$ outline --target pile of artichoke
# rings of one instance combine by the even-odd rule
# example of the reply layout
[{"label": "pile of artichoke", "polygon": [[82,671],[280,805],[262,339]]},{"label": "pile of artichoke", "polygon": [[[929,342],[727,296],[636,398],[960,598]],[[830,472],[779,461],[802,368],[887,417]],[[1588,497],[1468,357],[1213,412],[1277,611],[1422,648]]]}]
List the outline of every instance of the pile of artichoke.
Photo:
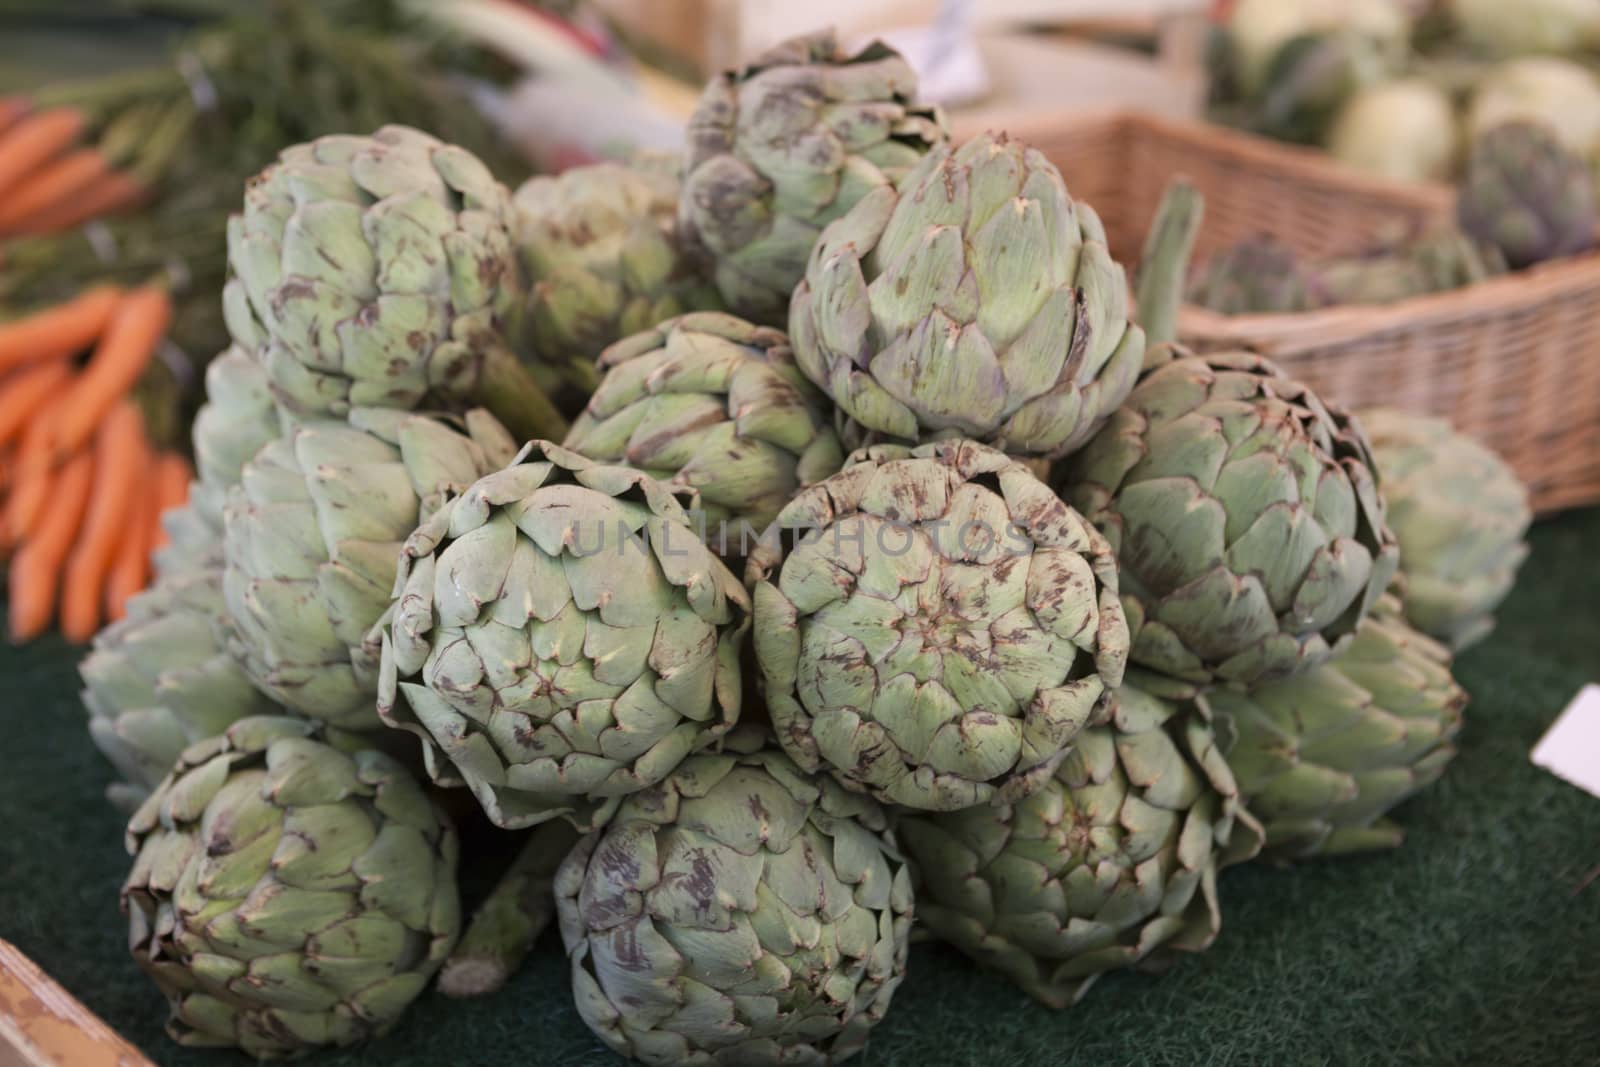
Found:
[{"label": "pile of artichoke", "polygon": [[[861,1050],[905,976],[913,921],[1052,1007],[1073,1003],[1107,970],[1164,968],[1219,935],[1228,866],[1263,853],[1285,859],[1398,844],[1391,808],[1445,770],[1465,705],[1446,648],[1482,636],[1522,557],[1527,498],[1508,470],[1448,430],[1385,416],[1376,449],[1359,422],[1260,357],[1188,353],[1169,342],[1198,199],[1173,197],[1146,253],[1139,320],[1098,218],[1039,151],[999,133],[952,145],[903,60],[880,44],[851,56],[826,35],[791,42],[707,88],[686,160],[584,167],[509,194],[473,156],[414,130],[392,128],[289,148],[251,187],[228,238],[234,277],[222,297],[235,344],[212,365],[194,439],[199,480],[151,590],[98,639],[82,666],[91,735],[117,769],[133,864],[122,894],[134,956],[169,999],[174,1038],[268,1056],[368,1038],[389,1029],[448,960],[451,992],[494,988],[557,915],[579,1014],[605,1044],[646,1064],[829,1064]],[[523,832],[522,854],[463,933],[457,864],[505,868],[509,855],[459,854],[461,818]]]}]

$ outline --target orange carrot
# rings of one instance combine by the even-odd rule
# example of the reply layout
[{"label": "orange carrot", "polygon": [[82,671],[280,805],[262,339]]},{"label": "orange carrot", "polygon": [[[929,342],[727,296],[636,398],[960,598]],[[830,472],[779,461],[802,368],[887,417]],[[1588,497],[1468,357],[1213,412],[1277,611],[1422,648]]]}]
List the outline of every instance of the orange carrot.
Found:
[{"label": "orange carrot", "polygon": [[6,543],[17,544],[25,540],[44,510],[52,489],[55,464],[51,450],[54,425],[70,393],[60,392],[30,420],[17,451],[15,485],[7,501],[3,538]]},{"label": "orange carrot", "polygon": [[18,95],[0,97],[0,133],[4,132],[11,124],[21,118],[30,108],[29,102],[25,97]]},{"label": "orange carrot", "polygon": [[7,194],[27,177],[74,143],[84,130],[86,119],[83,113],[72,107],[58,107],[32,113],[13,124],[0,137],[0,195]]},{"label": "orange carrot", "polygon": [[51,508],[35,534],[12,559],[9,574],[10,637],[15,644],[35,638],[46,629],[54,612],[63,561],[74,540],[86,509],[93,475],[93,456],[87,452],[76,456],[66,465],[55,485]]},{"label": "orange carrot", "polygon": [[106,582],[106,616],[108,621],[117,621],[124,617],[128,600],[146,587],[150,569],[152,532],[158,524],[160,511],[155,494],[146,486],[135,498],[136,506],[127,524]]},{"label": "orange carrot", "polygon": [[42,211],[77,197],[91,184],[110,171],[109,164],[98,148],[87,147],[74,150],[40,167],[12,188],[0,203],[0,232],[14,230]]},{"label": "orange carrot", "polygon": [[147,286],[128,292],[118,304],[89,364],[67,393],[65,402],[54,425],[50,456],[59,457],[79,451],[111,406],[135,384],[165,333],[172,317],[172,301],[166,290],[157,286]]},{"label": "orange carrot", "polygon": [[29,236],[46,235],[60,232],[89,221],[122,212],[143,202],[151,191],[136,179],[124,173],[111,172],[103,175],[77,195],[44,207],[38,214],[18,225],[15,233]]},{"label": "orange carrot", "polygon": [[155,475],[155,488],[158,506],[157,519],[153,532],[152,552],[163,548],[170,541],[166,531],[159,519],[166,511],[184,506],[187,501],[193,474],[188,461],[176,452],[163,452],[157,457]]},{"label": "orange carrot", "polygon": [[63,303],[20,319],[0,324],[0,372],[21,365],[73,354],[89,346],[101,336],[121,302],[122,290],[112,286],[94,286]]},{"label": "orange carrot", "polygon": [[71,370],[65,361],[56,360],[24,369],[9,377],[0,386],[0,444],[4,444],[20,434],[29,421],[58,392],[70,376]]},{"label": "orange carrot", "polygon": [[94,443],[94,481],[84,523],[66,568],[61,597],[60,628],[69,641],[87,642],[99,628],[105,583],[118,549],[118,538],[126,535],[139,493],[148,493],[148,447],[145,440],[142,416],[134,403],[126,400],[118,404],[100,427]]}]

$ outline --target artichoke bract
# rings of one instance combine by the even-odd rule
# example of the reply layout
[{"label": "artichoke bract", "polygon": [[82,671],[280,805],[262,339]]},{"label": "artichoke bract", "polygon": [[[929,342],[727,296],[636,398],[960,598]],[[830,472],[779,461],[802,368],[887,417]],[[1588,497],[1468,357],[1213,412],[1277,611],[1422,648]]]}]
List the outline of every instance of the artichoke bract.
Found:
[{"label": "artichoke bract", "polygon": [[237,343],[213,359],[207,366],[205,378],[206,402],[197,413],[191,430],[197,476],[190,493],[189,505],[219,534],[227,491],[239,481],[244,464],[284,430],[264,368]]},{"label": "artichoke bract", "polygon": [[1262,844],[1260,828],[1247,812],[1210,722],[1196,709],[1165,702],[1129,684],[1120,689],[1111,719],[1086,729],[1044,789],[1010,804],[936,814],[906,814],[896,830],[918,873],[918,918],[929,930],[1054,1008],[1076,1003],[1103,972],[1133,966],[1158,970],[1178,954],[1209,948],[1222,924],[1216,876],[1220,867],[1252,857]]},{"label": "artichoke bract", "polygon": [[720,313],[697,313],[674,319],[611,346],[599,360],[605,377],[564,441],[566,446],[596,461],[628,464],[674,486],[697,491],[711,542],[720,550],[725,536],[731,551],[763,532],[798,490],[837,472],[844,456],[832,423],[831,406],[798,370],[786,334]]},{"label": "artichoke bract", "polygon": [[916,448],[880,445],[857,454],[841,473],[803,492],[777,517],[772,533],[752,550],[745,577],[755,591],[754,647],[774,728],[782,747],[807,771],[827,770],[849,787],[913,809],[951,810],[984,803],[1010,803],[1045,785],[1084,726],[1103,712],[1122,675],[1129,648],[1115,561],[1107,541],[1018,461],[970,441],[948,441]]},{"label": "artichoke bract", "polygon": [[712,260],[715,284],[732,312],[771,325],[783,325],[790,295],[805,272],[807,260],[821,230],[872,191],[890,187],[947,137],[938,111],[916,104],[916,77],[908,62],[879,42],[851,56],[841,50],[831,31],[787,40],[740,69],[728,72],[710,81],[688,126],[688,154],[679,212],[684,236]]},{"label": "artichoke bract", "polygon": [[826,777],[809,777],[753,730],[732,734],[723,753],[694,755],[667,782],[625,801],[608,828],[581,841],[559,869],[556,884],[559,923],[571,964],[578,1010],[592,1030],[613,1050],[658,1067],[709,1067],[714,1064],[826,1066],[859,1052],[904,975],[912,916],[910,873],[886,833],[886,814],[874,801],[848,792]]},{"label": "artichoke bract", "polygon": [[1190,301],[1220,314],[1289,313],[1309,310],[1319,305],[1312,281],[1312,273],[1290,246],[1271,236],[1264,234],[1246,239],[1212,256],[1191,281],[1188,294]]},{"label": "artichoke bract", "polygon": [[275,705],[255,687],[227,650],[220,629],[225,612],[219,567],[162,576],[151,588],[129,599],[126,616],[101,630],[78,669],[85,685],[82,698],[90,714],[88,732],[123,780],[107,789],[113,804],[129,810],[137,806],[171,769],[187,746],[220,733],[239,718],[272,713]]},{"label": "artichoke bract", "polygon": [[1405,624],[1396,599],[1386,596],[1342,654],[1303,677],[1261,685],[1247,694],[1220,688],[1201,698],[1215,716],[1219,736],[1247,805],[1265,826],[1268,853],[1283,859],[1339,854],[1399,846],[1404,833],[1384,816],[1396,805],[1439,778],[1455,753],[1454,743],[1468,697],[1451,676],[1449,651]]},{"label": "artichoke bract", "polygon": [[1493,630],[1493,613],[1513,587],[1517,571],[1529,552],[1524,538],[1532,518],[1528,489],[1493,451],[1453,430],[1446,420],[1386,409],[1364,412],[1360,420],[1371,437],[1391,524],[1399,544],[1406,616],[1412,625],[1459,651],[1486,637]]},{"label": "artichoke bract", "polygon": [[389,125],[370,136],[335,135],[289,148],[246,187],[243,211],[228,221],[229,264],[238,281],[223,292],[229,331],[264,363],[277,400],[296,416],[344,415],[353,407],[416,408],[432,395],[458,408],[478,397],[509,423],[538,422],[530,407],[543,401],[503,343],[504,318],[511,310],[519,288],[509,193],[474,155],[410,128]]},{"label": "artichoke bract", "polygon": [[374,704],[379,650],[364,641],[389,604],[401,546],[414,528],[448,497],[510,460],[517,447],[504,429],[483,410],[468,412],[459,431],[450,420],[379,408],[357,408],[344,420],[306,420],[266,446],[246,465],[225,509],[225,597],[235,635],[229,644],[254,681],[280,703],[303,714],[347,728],[377,727],[379,723]]},{"label": "artichoke bract", "polygon": [[460,919],[456,882],[457,838],[449,821],[402,766],[378,752],[321,740],[314,724],[283,716],[241,719],[219,736],[192,746],[128,824],[127,843],[135,859],[121,893],[133,955],[170,1000],[169,1034],[184,1046],[235,1046],[257,1057],[290,1054],[312,1046],[349,1044],[387,1031],[433,976],[459,935]]},{"label": "artichoke bract", "polygon": [[545,361],[591,360],[612,343],[688,311],[715,309],[721,303],[713,287],[701,276],[677,238],[677,213],[680,183],[660,169],[637,169],[617,163],[601,163],[530,179],[513,194],[517,246],[532,287],[527,308],[536,356]]},{"label": "artichoke bract", "polygon": [[898,186],[875,189],[821,235],[791,305],[790,332],[799,365],[863,431],[903,442],[939,436],[967,437],[1014,454],[1058,456],[1080,447],[1125,399],[1137,379],[1145,351],[1145,332],[1128,321],[1129,299],[1124,270],[1110,257],[1103,225],[1090,207],[1071,198],[1058,170],[1038,151],[999,134],[936,149]]},{"label": "artichoke bract", "polygon": [[625,796],[661,782],[689,754],[719,740],[738,720],[741,692],[738,652],[749,622],[748,595],[736,579],[698,538],[683,507],[667,488],[638,470],[598,464],[548,442],[533,442],[511,465],[480,480],[422,524],[403,545],[393,606],[377,630],[382,652],[377,709],[387,723],[421,737],[430,774],[443,784],[469,786],[493,823],[515,829],[563,815],[582,828],[600,824]]},{"label": "artichoke bract", "polygon": [[1562,146],[1550,130],[1538,123],[1521,121],[1494,127],[1474,142],[1457,199],[1458,218],[1463,229],[1481,241],[1499,247],[1511,267],[1521,269],[1543,261],[1584,252],[1594,247],[1597,222],[1596,184],[1588,163]]},{"label": "artichoke bract", "polygon": [[1386,524],[1368,441],[1358,424],[1261,357],[1233,352],[1190,357],[1178,351],[1147,374],[1102,432],[1062,468],[1062,496],[1101,530],[1115,549],[1132,642],[1131,662],[1178,679],[1248,685],[1300,673],[1324,661],[1345,644],[1395,573],[1399,550]]}]

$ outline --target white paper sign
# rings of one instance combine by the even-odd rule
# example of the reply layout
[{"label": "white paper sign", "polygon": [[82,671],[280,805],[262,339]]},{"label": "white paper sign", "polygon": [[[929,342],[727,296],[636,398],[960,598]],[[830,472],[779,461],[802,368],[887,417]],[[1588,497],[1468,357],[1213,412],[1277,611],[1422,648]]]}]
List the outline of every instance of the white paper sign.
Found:
[{"label": "white paper sign", "polygon": [[1582,688],[1533,749],[1531,761],[1595,796],[1600,797],[1600,685],[1590,684]]}]

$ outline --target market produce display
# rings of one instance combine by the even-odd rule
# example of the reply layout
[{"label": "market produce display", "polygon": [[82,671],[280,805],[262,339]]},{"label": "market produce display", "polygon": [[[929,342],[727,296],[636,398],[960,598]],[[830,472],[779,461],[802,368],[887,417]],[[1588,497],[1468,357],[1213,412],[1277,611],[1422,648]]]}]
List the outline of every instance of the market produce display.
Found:
[{"label": "market produce display", "polygon": [[1446,420],[1383,409],[1362,413],[1362,422],[1372,436],[1373,452],[1389,506],[1388,517],[1400,546],[1405,615],[1411,624],[1459,651],[1486,637],[1493,628],[1493,611],[1510,591],[1527,552],[1524,539],[1532,517],[1527,488],[1496,454],[1471,439],[1454,431]]},{"label": "market produce display", "polygon": [[1362,0],[1337,4],[1308,0],[1242,0],[1218,7],[1213,37],[1211,115],[1217,120],[1275,138],[1321,146],[1343,163],[1379,176],[1408,181],[1441,181],[1459,177],[1480,138],[1507,122],[1539,122],[1591,168],[1600,160],[1600,6],[1592,0],[1434,0]]},{"label": "market produce display", "polygon": [[804,273],[821,230],[874,191],[888,190],[947,137],[938,109],[916,103],[917,80],[908,62],[880,43],[853,55],[843,51],[831,30],[786,41],[745,66],[710,81],[689,124],[680,218],[685,238],[709,260],[709,273],[731,311],[764,323],[784,325],[790,294]]},{"label": "market produce display", "polygon": [[742,552],[741,539],[760,535],[798,491],[837,472],[844,459],[828,403],[797,366],[786,334],[720,313],[698,313],[665,320],[606,349],[597,364],[605,376],[564,440],[566,446],[600,462],[625,463],[668,484],[698,492],[700,509],[719,552]]},{"label": "market produce display", "polygon": [[897,830],[920,873],[918,918],[932,931],[1054,1008],[1076,1003],[1102,973],[1124,967],[1159,968],[1172,962],[1172,953],[1202,951],[1216,937],[1221,923],[1216,876],[1221,866],[1253,857],[1261,845],[1261,829],[1241,804],[1240,791],[1203,708],[1170,704],[1129,684],[1121,688],[1113,715],[1079,735],[1071,753],[1037,793],[1011,803],[935,815],[908,815]]},{"label": "market produce display", "polygon": [[1068,752],[1080,729],[1108,708],[1127,661],[1129,642],[1111,546],[1020,462],[972,441],[954,441],[915,448],[880,446],[860,452],[842,472],[799,495],[775,520],[779,529],[816,531],[785,555],[769,541],[757,546],[746,569],[756,600],[754,645],[773,726],[785,750],[808,771],[827,767],[845,784],[896,805],[938,811],[1012,801],[1039,789]]},{"label": "market produce display", "polygon": [[171,1034],[183,1045],[234,1046],[260,1058],[320,1045],[350,1043],[389,1029],[442,963],[459,934],[460,914],[455,876],[458,846],[452,823],[401,764],[345,735],[323,732],[305,720],[269,716],[248,718],[184,751],[166,779],[128,822],[128,845],[136,858],[122,891],[131,951],[172,1003]]},{"label": "market produce display", "polygon": [[587,1024],[614,1050],[656,1067],[722,1063],[833,1063],[860,1051],[904,976],[912,918],[911,870],[894,846],[885,810],[826,776],[808,776],[773,748],[758,729],[732,734],[721,753],[692,756],[658,790],[627,799],[607,828],[584,838],[564,861],[555,883],[561,933],[570,958],[577,1005]]},{"label": "market produce display", "polygon": [[388,723],[418,735],[434,779],[469,786],[495,824],[514,829],[564,815],[585,828],[606,822],[623,797],[656,785],[688,755],[715,743],[738,721],[741,705],[739,650],[749,627],[749,599],[742,585],[698,538],[684,507],[668,488],[642,472],[593,461],[555,445],[534,441],[507,465],[475,482],[418,526],[400,549],[393,607],[378,625],[382,652],[375,710]]},{"label": "market produce display", "polygon": [[1543,123],[1517,119],[1492,126],[1474,140],[1456,186],[1456,219],[1420,233],[1397,232],[1371,245],[1320,258],[1302,256],[1268,233],[1253,235],[1212,255],[1190,278],[1188,296],[1195,304],[1223,314],[1288,313],[1345,305],[1389,305],[1417,297],[1461,289],[1509,272],[1593,250],[1600,216],[1593,165],[1563,144],[1556,132]]},{"label": "market produce display", "polygon": [[1300,677],[1265,684],[1246,694],[1222,688],[1197,698],[1216,721],[1223,754],[1234,771],[1244,804],[1264,823],[1268,856],[1300,858],[1398,846],[1404,833],[1385,816],[1394,806],[1441,776],[1455,752],[1453,743],[1468,698],[1451,677],[1449,651],[1405,624],[1398,599],[1387,595],[1361,624],[1347,648],[1328,663]]},{"label": "market produce display", "polygon": [[1493,127],[1476,142],[1462,178],[1457,207],[1461,229],[1482,243],[1499,249],[1511,267],[1519,269],[1544,261],[1585,252],[1593,248],[1600,219],[1593,170],[1579,157],[1566,150],[1548,128],[1535,122],[1510,122]]},{"label": "market produce display", "polygon": [[839,406],[850,445],[880,438],[902,442],[943,435],[976,440],[1016,454],[1057,456],[1081,446],[1128,394],[1146,349],[1144,331],[1127,321],[1129,294],[1123,269],[1110,255],[1103,226],[1091,206],[1072,200],[1058,170],[1035,149],[1002,135],[983,135],[961,146],[936,147],[898,186],[879,186],[823,233],[795,292],[788,318],[798,364]]},{"label": "market produce display", "polygon": [[533,350],[541,361],[558,365],[558,376],[577,379],[572,386],[593,388],[591,365],[613,341],[648,329],[686,312],[718,309],[722,300],[698,269],[679,233],[677,216],[681,193],[681,159],[669,156],[635,161],[634,165],[603,163],[572,168],[557,176],[537,176],[518,188],[512,200],[514,241],[527,276],[533,280],[526,307]]},{"label": "market produce display", "polygon": [[1359,424],[1261,357],[1233,352],[1192,357],[1178,350],[1150,370],[1102,432],[1061,468],[1064,498],[1106,535],[1116,556],[1132,636],[1131,663],[1200,684],[1218,681],[1246,686],[1303,673],[1344,647],[1395,573],[1400,552],[1386,521],[1369,443]]},{"label": "market produce display", "polygon": [[[384,1034],[433,980],[452,997],[491,994],[557,925],[579,1017],[609,1049],[649,1064],[834,1064],[862,1051],[907,974],[908,942],[920,928],[1049,1007],[1070,1008],[1110,971],[1161,971],[1214,944],[1229,908],[1222,869],[1261,857],[1280,863],[1398,847],[1405,800],[1446,773],[1467,705],[1450,654],[1485,636],[1526,552],[1527,493],[1501,461],[1442,422],[1382,411],[1358,419],[1261,355],[1185,350],[1174,335],[1184,289],[1225,310],[1295,310],[1438,291],[1588,246],[1594,180],[1553,132],[1501,123],[1475,143],[1460,224],[1314,264],[1261,237],[1188,271],[1204,205],[1188,183],[1173,179],[1133,275],[1112,254],[1102,222],[1041,151],[1000,130],[953,144],[902,57],[881,43],[849,55],[826,33],[797,38],[710,82],[688,130],[688,154],[585,166],[509,188],[488,156],[383,115],[277,142],[232,186],[229,222],[204,231],[222,265],[204,283],[221,327],[189,436],[194,468],[152,459],[138,385],[173,306],[164,286],[92,288],[69,307],[0,321],[0,434],[20,536],[7,596],[34,632],[59,598],[62,630],[89,646],[81,665],[89,736],[115,767],[131,862],[121,898],[133,956],[168,1000],[175,1040],[271,1058]],[[1238,4],[1273,22],[1241,34],[1232,62],[1250,91],[1324,107],[1406,65],[1407,15],[1377,0],[1334,20],[1314,5]]]}]

